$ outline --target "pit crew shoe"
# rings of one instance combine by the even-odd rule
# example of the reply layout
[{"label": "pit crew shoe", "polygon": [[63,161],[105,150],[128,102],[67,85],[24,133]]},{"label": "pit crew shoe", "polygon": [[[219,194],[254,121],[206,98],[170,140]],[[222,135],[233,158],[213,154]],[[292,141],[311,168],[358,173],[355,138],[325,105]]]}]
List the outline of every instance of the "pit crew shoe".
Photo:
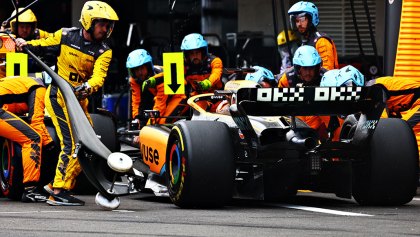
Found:
[{"label": "pit crew shoe", "polygon": [[48,198],[48,194],[44,193],[43,191],[39,190],[39,188],[35,186],[31,186],[29,187],[25,187],[24,191],[22,195],[21,201],[24,202],[45,202]]},{"label": "pit crew shoe", "polygon": [[71,195],[70,191],[65,190],[61,190],[60,193],[56,194],[51,194],[47,201],[48,204],[54,206],[82,206],[86,203],[85,202]]},{"label": "pit crew shoe", "polygon": [[44,191],[45,191],[50,195],[54,194],[53,184],[51,182],[49,183],[43,187]]}]

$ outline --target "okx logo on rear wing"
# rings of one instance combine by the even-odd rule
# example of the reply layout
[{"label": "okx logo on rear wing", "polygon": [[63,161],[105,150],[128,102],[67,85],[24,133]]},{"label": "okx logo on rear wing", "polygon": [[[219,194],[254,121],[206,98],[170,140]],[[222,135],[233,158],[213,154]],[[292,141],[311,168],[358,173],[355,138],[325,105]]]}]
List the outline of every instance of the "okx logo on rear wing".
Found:
[{"label": "okx logo on rear wing", "polygon": [[237,102],[244,110],[247,115],[260,116],[296,116],[319,115],[346,115],[360,112],[365,114],[372,119],[378,119],[386,105],[386,98],[383,88],[376,86],[368,87],[306,87],[284,88],[242,88],[237,91]]}]

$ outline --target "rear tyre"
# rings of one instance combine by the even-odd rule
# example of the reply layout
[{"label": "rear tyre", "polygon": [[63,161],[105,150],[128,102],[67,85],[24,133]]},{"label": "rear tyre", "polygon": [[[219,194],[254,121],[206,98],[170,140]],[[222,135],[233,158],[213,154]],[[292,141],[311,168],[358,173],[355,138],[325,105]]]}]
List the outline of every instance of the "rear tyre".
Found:
[{"label": "rear tyre", "polygon": [[362,205],[378,205],[389,206],[402,205],[410,202],[416,194],[418,174],[418,152],[417,143],[413,132],[409,126],[404,120],[392,118],[390,119],[381,119],[378,124],[372,137],[370,143],[370,150],[366,162],[354,164],[354,173],[353,196],[358,203]]},{"label": "rear tyre", "polygon": [[208,121],[181,121],[174,126],[170,134],[167,149],[166,170],[165,174],[169,195],[173,203],[181,208],[202,207],[210,207],[223,206],[230,200],[232,196],[235,172],[234,165],[233,145],[229,130],[226,124],[218,122]]}]

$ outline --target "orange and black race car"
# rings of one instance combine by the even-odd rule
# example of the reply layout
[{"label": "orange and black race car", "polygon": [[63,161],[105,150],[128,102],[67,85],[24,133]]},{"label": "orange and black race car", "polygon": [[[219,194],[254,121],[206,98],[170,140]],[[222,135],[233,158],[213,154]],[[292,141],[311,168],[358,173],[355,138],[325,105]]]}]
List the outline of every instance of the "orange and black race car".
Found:
[{"label": "orange and black race car", "polygon": [[[119,196],[126,195],[148,188],[154,189],[153,184],[163,184],[173,203],[180,207],[208,207],[225,205],[232,197],[275,200],[295,195],[297,190],[308,189],[312,191],[334,193],[340,197],[349,198],[354,197],[358,203],[366,205],[401,205],[411,201],[416,193],[418,174],[418,151],[414,134],[405,121],[398,119],[380,119],[386,100],[384,89],[376,86],[366,87],[311,87],[289,88],[259,88],[248,81],[229,81],[224,90],[209,94],[202,94],[189,98],[188,103],[192,111],[191,116],[171,124],[152,124],[144,126],[140,131],[140,149],[136,152],[119,151],[115,124],[109,116],[102,116],[93,129],[79,104],[71,86],[61,78],[30,51],[25,48],[26,52],[47,72],[62,92],[68,108],[72,131],[76,139],[76,154],[85,175],[98,192],[95,200],[97,204],[108,209],[116,209],[120,203]],[[321,140],[315,131],[294,116],[342,116],[349,115],[343,124],[339,141]],[[198,106],[204,102],[222,106],[213,113]],[[153,118],[160,117],[156,111],[144,111]],[[130,130],[125,132],[119,134],[130,134]],[[97,129],[102,131],[98,137]]]},{"label": "orange and black race car", "polygon": [[[380,87],[311,87],[289,88],[259,88],[250,81],[237,80],[227,82],[224,90],[209,94],[202,94],[189,98],[188,103],[192,111],[191,116],[171,124],[148,124],[139,131],[117,131],[115,123],[110,116],[100,115],[94,122],[95,130],[90,124],[78,102],[72,87],[39,59],[29,49],[24,49],[51,77],[63,93],[68,108],[72,131],[76,139],[76,154],[85,175],[98,193],[95,200],[97,204],[108,209],[118,208],[120,201],[119,196],[132,194],[149,188],[159,195],[169,195],[173,203],[180,207],[204,207],[223,206],[232,198],[249,198],[263,200],[277,200],[295,195],[297,190],[308,189],[312,191],[334,193],[340,197],[349,198],[354,197],[358,203],[365,205],[401,205],[410,202],[416,193],[418,174],[418,154],[416,141],[412,131],[405,121],[398,119],[379,119],[386,102],[384,90]],[[294,116],[348,116],[342,127],[339,141],[321,140],[317,132]],[[120,151],[117,134],[140,134],[140,145],[137,151]],[[204,102],[219,105],[215,112],[207,111],[198,106]],[[160,117],[156,111],[144,111],[152,118]]]},{"label": "orange and black race car", "polygon": [[[295,195],[298,190],[307,189],[318,192],[335,193],[338,197],[349,198],[354,197],[358,203],[365,205],[401,205],[411,201],[416,192],[418,165],[418,159],[416,141],[410,127],[401,119],[378,119],[385,106],[384,91],[377,87],[312,87],[290,88],[258,88],[249,81],[231,81],[226,84],[225,90],[191,97],[188,102],[193,111],[191,118],[166,125],[147,125],[140,130],[141,162],[147,165],[150,169],[149,173],[161,176],[168,189],[169,196],[174,204],[180,207],[193,207],[224,206],[232,197],[265,200],[277,200]],[[351,115],[344,122],[339,141],[326,140],[321,142],[316,132],[296,117],[312,115],[333,116]],[[210,112],[203,110],[197,103],[204,101],[215,104],[225,104],[225,109]]]}]

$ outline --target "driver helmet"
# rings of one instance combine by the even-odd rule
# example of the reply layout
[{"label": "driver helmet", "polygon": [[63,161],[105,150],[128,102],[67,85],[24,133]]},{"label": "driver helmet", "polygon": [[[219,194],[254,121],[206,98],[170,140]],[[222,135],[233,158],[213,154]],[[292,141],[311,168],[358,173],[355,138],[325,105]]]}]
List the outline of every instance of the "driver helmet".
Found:
[{"label": "driver helmet", "polygon": [[[259,66],[253,66],[252,68],[256,70],[254,73],[248,73],[245,78],[245,80],[248,80],[253,81],[259,84],[263,87],[273,87],[276,85],[276,81],[274,76],[272,72],[269,70],[263,67]],[[264,85],[268,82],[269,86]]]}]

